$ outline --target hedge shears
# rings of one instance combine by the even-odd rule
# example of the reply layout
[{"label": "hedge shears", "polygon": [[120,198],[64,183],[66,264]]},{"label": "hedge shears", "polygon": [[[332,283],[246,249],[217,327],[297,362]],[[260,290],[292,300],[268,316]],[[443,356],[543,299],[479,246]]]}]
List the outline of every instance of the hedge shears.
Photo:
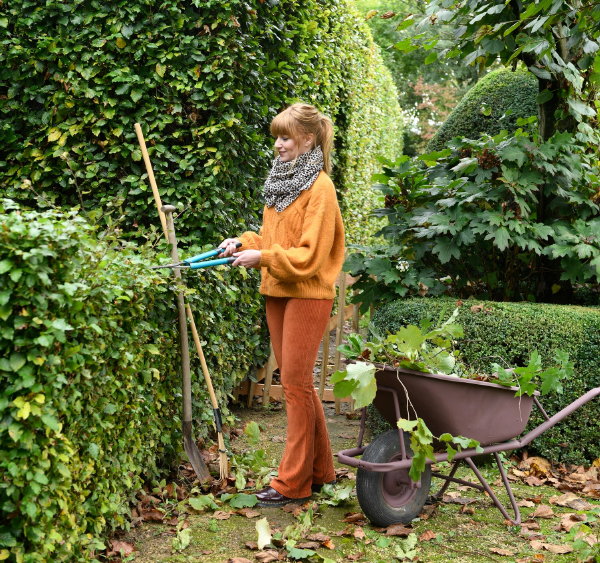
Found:
[{"label": "hedge shears", "polygon": [[[222,253],[226,249],[222,248],[217,248],[186,259],[179,262],[165,265],[151,267],[152,269],[171,268],[184,268],[197,269],[221,265],[228,264],[233,262],[237,259],[234,257],[219,258],[211,260],[206,260]],[[237,243],[236,248],[241,247],[242,243]]]}]

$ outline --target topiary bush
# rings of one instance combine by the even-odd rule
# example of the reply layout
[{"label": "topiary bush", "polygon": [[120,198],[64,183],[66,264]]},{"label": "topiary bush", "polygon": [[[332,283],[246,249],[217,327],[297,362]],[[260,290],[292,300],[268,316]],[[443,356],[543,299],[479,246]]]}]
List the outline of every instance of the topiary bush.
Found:
[{"label": "topiary bush", "polygon": [[[600,385],[600,309],[557,305],[469,300],[464,302],[443,298],[414,298],[390,303],[377,310],[373,318],[373,326],[383,333],[395,331],[406,324],[418,324],[421,319],[444,320],[459,306],[458,322],[463,326],[465,336],[456,342],[463,360],[475,370],[490,373],[492,363],[511,365],[525,365],[531,351],[537,350],[544,361],[551,361],[556,350],[565,350],[575,364],[575,376],[564,384],[564,392],[560,395],[549,395],[541,399],[548,414],[554,414],[587,391]],[[557,462],[578,463],[591,463],[600,456],[600,445],[597,438],[600,433],[600,405],[597,400],[589,403],[535,440],[530,447],[540,454]],[[528,426],[528,430],[544,421],[535,408]]]},{"label": "topiary bush", "polygon": [[436,151],[445,148],[448,141],[457,136],[465,137],[469,139],[477,139],[483,134],[496,135],[502,130],[513,131],[517,129],[517,119],[537,116],[537,106],[538,82],[536,77],[527,70],[519,69],[513,71],[506,68],[491,72],[482,78],[468,91],[430,141],[426,151]]},{"label": "topiary bush", "polygon": [[[40,206],[79,207],[93,220],[102,220],[106,208],[113,207],[127,218],[122,225],[124,233],[156,225],[152,199],[133,126],[136,121],[142,123],[163,200],[186,210],[179,219],[180,238],[212,243],[254,225],[263,206],[259,194],[273,154],[268,125],[273,116],[290,102],[301,99],[317,105],[334,119],[340,149],[335,177],[341,195],[367,182],[375,152],[392,155],[401,136],[395,90],[377,54],[367,26],[345,0],[310,0],[301,4],[293,0],[163,2],[140,0],[97,3],[47,1],[42,6],[27,0],[18,0],[5,7],[0,22],[0,134],[3,139],[0,161],[0,193],[24,204]],[[355,140],[375,131],[380,131],[374,144],[360,144]]]},{"label": "topiary bush", "polygon": [[[154,258],[148,250],[134,249],[106,235],[101,240],[85,220],[73,213],[21,211],[9,202],[0,207],[0,410],[0,558],[18,561],[90,561],[94,550],[102,547],[101,537],[106,530],[127,525],[131,501],[144,482],[158,477],[181,458],[180,367],[175,299],[168,274],[148,269]],[[205,353],[226,420],[231,421],[225,398],[246,374],[248,367],[265,361],[264,328],[258,323],[254,290],[243,282],[244,271],[236,270],[206,272],[188,279],[196,288],[189,297],[205,346]],[[192,350],[193,389],[196,438],[207,438],[212,430],[212,411],[196,355]]]}]

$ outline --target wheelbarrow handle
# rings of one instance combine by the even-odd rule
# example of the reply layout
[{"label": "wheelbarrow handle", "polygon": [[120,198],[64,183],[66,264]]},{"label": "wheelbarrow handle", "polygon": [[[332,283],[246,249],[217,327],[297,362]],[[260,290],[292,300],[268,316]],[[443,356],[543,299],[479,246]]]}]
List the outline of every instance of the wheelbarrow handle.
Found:
[{"label": "wheelbarrow handle", "polygon": [[218,259],[210,260],[189,264],[189,269],[197,269],[225,264],[229,264],[235,261],[236,258],[232,257],[225,258]]},{"label": "wheelbarrow handle", "polygon": [[[192,264],[217,255],[222,253],[226,249],[222,248],[217,248],[192,257],[184,259],[183,262],[186,264]],[[242,242],[236,244],[236,248],[242,247]]]}]

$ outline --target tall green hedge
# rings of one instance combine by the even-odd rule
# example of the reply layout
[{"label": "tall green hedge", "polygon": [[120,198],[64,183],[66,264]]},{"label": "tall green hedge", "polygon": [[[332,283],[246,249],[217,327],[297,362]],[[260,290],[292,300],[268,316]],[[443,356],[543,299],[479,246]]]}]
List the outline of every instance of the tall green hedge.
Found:
[{"label": "tall green hedge", "polygon": [[[122,226],[125,232],[155,224],[155,213],[133,125],[142,122],[163,199],[186,210],[179,220],[180,234],[192,240],[215,241],[256,223],[261,207],[259,194],[273,154],[267,125],[275,114],[293,100],[302,99],[315,104],[335,119],[339,147],[335,179],[341,195],[361,189],[367,183],[375,152],[396,153],[401,132],[395,89],[375,50],[369,30],[346,0],[268,0],[192,1],[121,0],[106,2],[16,0],[4,6],[0,17],[0,133],[3,140],[0,155],[0,185],[5,196],[30,205],[80,206],[90,217],[100,217],[108,206],[118,209],[127,219]],[[375,143],[359,142],[375,132]]]},{"label": "tall green hedge", "polygon": [[[543,396],[541,402],[549,414],[553,414],[576,399],[588,390],[600,386],[600,309],[571,306],[467,300],[459,306],[458,322],[463,325],[465,336],[456,343],[463,359],[474,368],[490,373],[491,364],[524,365],[533,349],[537,350],[545,362],[551,362],[555,351],[561,349],[567,351],[575,365],[575,376],[564,384],[564,391],[561,395]],[[595,400],[581,408],[533,442],[531,448],[554,461],[577,463],[591,462],[600,457],[600,402]],[[457,306],[456,300],[432,298],[415,298],[396,301],[377,310],[373,320],[374,326],[382,332],[395,331],[402,325],[419,323],[420,319],[446,320]],[[534,407],[528,430],[544,421]]]},{"label": "tall green hedge", "polygon": [[509,69],[501,69],[489,73],[478,81],[476,85],[468,91],[436,133],[427,146],[428,151],[436,151],[445,148],[447,142],[456,136],[477,139],[484,133],[494,136],[504,129],[511,131],[516,129],[517,119],[537,116],[537,106],[538,82],[536,77],[527,70],[519,69],[513,71]]},{"label": "tall green hedge", "polygon": [[[0,558],[21,561],[89,560],[106,530],[127,525],[130,502],[145,480],[149,482],[181,459],[179,352],[175,300],[168,274],[149,270],[154,251],[134,251],[109,237],[100,243],[86,221],[74,214],[24,211],[0,206],[0,509]],[[253,288],[243,281],[244,273],[238,269],[188,276],[193,291],[189,297],[204,344],[204,350],[222,406],[226,409],[227,397],[253,364],[265,362],[264,327],[257,323],[257,305]],[[212,412],[198,362],[192,352],[195,436],[212,438]]]}]

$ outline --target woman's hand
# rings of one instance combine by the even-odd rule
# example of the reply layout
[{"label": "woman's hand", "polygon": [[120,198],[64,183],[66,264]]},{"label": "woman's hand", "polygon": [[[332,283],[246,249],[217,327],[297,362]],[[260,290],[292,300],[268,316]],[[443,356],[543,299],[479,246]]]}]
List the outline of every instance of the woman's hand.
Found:
[{"label": "woman's hand", "polygon": [[232,256],[237,249],[236,245],[240,243],[240,240],[237,238],[227,238],[220,244],[218,248],[223,248],[225,249],[221,255],[223,257]]},{"label": "woman's hand", "polygon": [[260,266],[261,254],[258,250],[249,249],[244,251],[232,253],[236,260],[232,264],[232,266],[243,266],[247,268],[257,268]]}]

